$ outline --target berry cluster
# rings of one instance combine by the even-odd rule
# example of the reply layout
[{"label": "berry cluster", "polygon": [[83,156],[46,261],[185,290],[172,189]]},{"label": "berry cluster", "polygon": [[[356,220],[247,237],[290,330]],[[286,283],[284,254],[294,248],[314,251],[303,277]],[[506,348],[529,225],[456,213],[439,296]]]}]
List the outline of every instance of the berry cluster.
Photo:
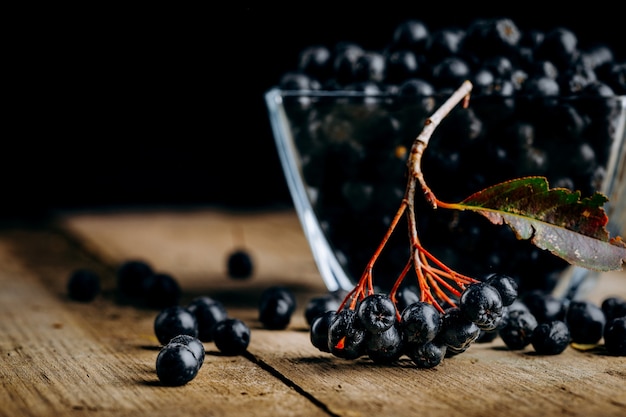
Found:
[{"label": "berry cluster", "polygon": [[[447,358],[463,353],[474,343],[487,343],[499,336],[510,350],[521,350],[530,345],[538,355],[559,355],[569,346],[580,347],[584,345],[598,346],[603,338],[606,353],[618,356],[626,356],[626,300],[616,297],[607,298],[600,307],[586,301],[567,302],[537,291],[522,298],[518,297],[516,281],[509,276],[501,274],[492,274],[483,281],[468,285],[459,298],[457,306],[448,306],[442,313],[431,303],[420,301],[417,290],[405,285],[396,295],[403,294],[401,299],[381,293],[372,293],[352,304],[341,304],[338,309],[330,307],[337,296],[331,293],[310,300],[304,313],[318,312],[310,321],[310,339],[312,344],[321,351],[330,353],[337,357],[351,360],[366,356],[377,364],[392,364],[405,355],[419,368],[433,368]],[[327,309],[321,313],[322,299],[329,303]]]},{"label": "berry cluster", "polygon": [[[204,360],[205,351],[203,343],[212,341],[222,354],[231,356],[243,354],[247,350],[250,340],[251,333],[250,329],[244,321],[229,316],[223,304],[219,301],[207,296],[198,296],[185,306],[177,305],[168,307],[160,311],[154,320],[154,332],[162,347],[156,362],[157,374],[161,382],[166,385],[182,385],[192,380],[196,375]],[[181,346],[181,339],[187,342],[185,346]],[[188,350],[192,351],[195,362],[189,354]]]},{"label": "berry cluster", "polygon": [[[606,45],[586,45],[571,31],[560,26],[546,31],[520,29],[510,18],[478,19],[467,26],[430,30],[424,22],[410,19],[397,27],[383,50],[370,50],[354,42],[339,42],[332,46],[314,45],[302,49],[293,71],[285,72],[277,85],[284,90],[297,90],[301,94],[285,98],[285,105],[301,164],[301,172],[316,215],[348,275],[357,278],[388,227],[391,214],[404,196],[407,151],[435,107],[466,79],[474,85],[469,107],[455,109],[435,132],[421,163],[430,188],[443,200],[458,201],[490,185],[526,175],[544,175],[552,187],[564,187],[588,195],[602,189],[621,105],[617,95],[626,94],[626,64]],[[494,269],[514,275],[522,292],[536,290],[551,291],[567,262],[516,238],[508,228],[485,227],[486,220],[471,213],[432,211],[425,201],[416,201],[420,238],[432,253],[454,269],[475,276]],[[377,276],[389,276],[387,291],[408,257],[407,239],[397,236],[386,245],[387,256],[377,263]],[[320,91],[347,92],[340,101],[314,94]]]}]

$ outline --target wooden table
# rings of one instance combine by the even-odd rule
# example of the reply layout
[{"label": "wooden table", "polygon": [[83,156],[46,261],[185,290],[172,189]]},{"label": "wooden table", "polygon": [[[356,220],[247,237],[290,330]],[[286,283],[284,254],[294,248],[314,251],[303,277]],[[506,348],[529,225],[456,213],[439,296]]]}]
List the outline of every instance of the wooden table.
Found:
[{"label": "wooden table", "polygon": [[[5,224],[0,230],[0,416],[197,416],[430,416],[463,417],[492,415],[609,417],[626,415],[626,357],[612,357],[568,347],[562,355],[544,357],[533,354],[532,348],[509,352],[499,340],[488,344],[474,344],[463,354],[447,359],[434,369],[417,369],[407,358],[392,366],[377,366],[366,358],[353,361],[341,360],[311,346],[303,310],[308,298],[325,292],[294,211],[287,209],[264,212],[230,212],[210,207],[172,210],[132,210],[56,213],[51,222],[35,225]],[[154,366],[159,347],[152,328],[157,311],[117,303],[115,296],[115,269],[120,263],[131,258],[147,260],[158,270],[176,276],[184,292],[183,303],[198,295],[208,295],[224,302],[230,315],[242,319],[252,328],[251,343],[245,356],[222,356],[212,343],[205,343],[207,357],[197,377],[184,387],[160,387]],[[298,297],[298,308],[287,330],[264,330],[258,321],[256,308],[260,292],[271,284],[290,285]],[[103,293],[91,304],[68,300],[65,286],[70,272],[79,267],[90,267],[103,278]],[[255,275],[246,281],[226,278],[225,256],[231,249],[246,246],[255,259]],[[625,272],[605,273],[589,298],[598,301],[609,294],[626,296]]]}]

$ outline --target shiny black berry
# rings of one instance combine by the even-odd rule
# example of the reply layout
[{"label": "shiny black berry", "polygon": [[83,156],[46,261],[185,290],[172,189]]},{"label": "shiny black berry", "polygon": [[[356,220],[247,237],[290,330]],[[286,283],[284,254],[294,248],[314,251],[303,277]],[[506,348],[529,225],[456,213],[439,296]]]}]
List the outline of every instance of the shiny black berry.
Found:
[{"label": "shiny black berry", "polygon": [[535,328],[537,327],[538,323],[536,318],[521,301],[517,301],[506,307],[506,309],[497,331],[501,339],[510,350],[519,350],[523,349],[531,343],[531,337]]},{"label": "shiny black berry", "polygon": [[482,330],[491,330],[495,329],[502,317],[503,311],[503,306],[500,294],[495,287],[483,282],[468,285],[468,287],[462,293],[459,304],[461,310],[466,317],[477,325]]},{"label": "shiny black berry", "polygon": [[397,327],[393,325],[384,331],[382,331],[371,333],[368,336],[365,352],[372,361],[379,364],[390,364],[399,359],[403,353],[403,342],[401,334]]},{"label": "shiny black berry", "polygon": [[432,341],[440,330],[442,321],[441,313],[430,303],[418,301],[406,307],[402,312],[399,326],[402,332],[403,339],[406,343],[423,344]]},{"label": "shiny black berry", "polygon": [[321,351],[331,353],[328,345],[329,331],[329,327],[331,323],[336,315],[336,311],[332,310],[327,310],[327,311],[317,316],[312,320],[310,330],[310,338],[312,345],[319,349]]},{"label": "shiny black berry", "polygon": [[251,339],[251,331],[244,321],[236,318],[228,318],[217,323],[213,332],[213,338],[216,346],[224,355],[234,356],[243,354],[247,349]]},{"label": "shiny black berry", "polygon": [[193,299],[187,306],[187,310],[195,316],[198,327],[198,338],[203,342],[209,342],[213,341],[213,337],[212,333],[216,324],[228,317],[227,311],[222,302],[207,296],[200,296]]},{"label": "shiny black berry", "polygon": [[626,299],[622,297],[615,296],[611,296],[604,299],[601,304],[601,308],[605,315],[607,322],[613,319],[626,316]]},{"label": "shiny black berry", "polygon": [[261,295],[259,303],[259,320],[265,328],[275,330],[285,329],[289,324],[296,307],[296,299],[294,293],[289,288],[282,286],[273,286],[264,290]]},{"label": "shiny black berry", "polygon": [[312,325],[314,319],[328,311],[337,311],[342,301],[336,292],[330,292],[323,295],[314,297],[310,299],[305,307],[304,313],[307,324]]},{"label": "shiny black berry", "polygon": [[172,343],[164,346],[160,350],[156,360],[156,370],[158,378],[163,385],[170,386],[181,386],[186,384],[195,378],[199,369],[199,363],[197,358],[189,346],[182,343]]},{"label": "shiny black berry", "polygon": [[163,345],[167,344],[173,337],[184,334],[195,337],[198,337],[198,326],[195,316],[182,306],[173,306],[164,309],[158,313],[153,324],[155,334],[159,342]]},{"label": "shiny black berry", "polygon": [[386,331],[396,323],[396,309],[394,304],[390,298],[385,294],[377,293],[368,296],[361,301],[357,311],[357,315],[366,329],[372,333],[378,333]]}]

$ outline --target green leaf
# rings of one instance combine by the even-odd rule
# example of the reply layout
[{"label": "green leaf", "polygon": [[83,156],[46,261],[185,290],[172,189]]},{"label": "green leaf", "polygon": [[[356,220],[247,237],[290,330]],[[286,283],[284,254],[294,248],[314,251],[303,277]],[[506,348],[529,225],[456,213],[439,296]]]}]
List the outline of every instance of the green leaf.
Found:
[{"label": "green leaf", "polygon": [[580,192],[561,188],[549,188],[547,180],[543,177],[526,177],[505,182],[489,187],[470,196],[460,203],[447,205],[447,207],[477,212],[496,224],[508,224],[519,239],[528,239],[539,248],[547,250],[574,265],[598,271],[620,270],[626,259],[626,245],[621,237],[611,238],[606,228],[609,219],[602,206],[608,201],[606,196],[597,192],[590,197],[580,198]]}]

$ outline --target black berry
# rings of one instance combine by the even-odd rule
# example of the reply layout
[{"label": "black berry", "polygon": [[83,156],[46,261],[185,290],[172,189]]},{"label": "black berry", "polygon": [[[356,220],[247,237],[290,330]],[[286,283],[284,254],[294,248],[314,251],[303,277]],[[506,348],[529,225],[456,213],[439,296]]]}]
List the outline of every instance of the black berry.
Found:
[{"label": "black berry", "polygon": [[92,270],[82,268],[84,269],[78,269],[72,272],[68,280],[67,287],[68,295],[71,299],[84,302],[88,302],[93,300],[100,294],[101,288],[100,276]]},{"label": "black berry", "polygon": [[251,332],[249,327],[242,320],[235,318],[227,318],[217,323],[214,329],[213,334],[214,343],[221,353],[231,356],[242,355],[247,349],[251,339]]}]

